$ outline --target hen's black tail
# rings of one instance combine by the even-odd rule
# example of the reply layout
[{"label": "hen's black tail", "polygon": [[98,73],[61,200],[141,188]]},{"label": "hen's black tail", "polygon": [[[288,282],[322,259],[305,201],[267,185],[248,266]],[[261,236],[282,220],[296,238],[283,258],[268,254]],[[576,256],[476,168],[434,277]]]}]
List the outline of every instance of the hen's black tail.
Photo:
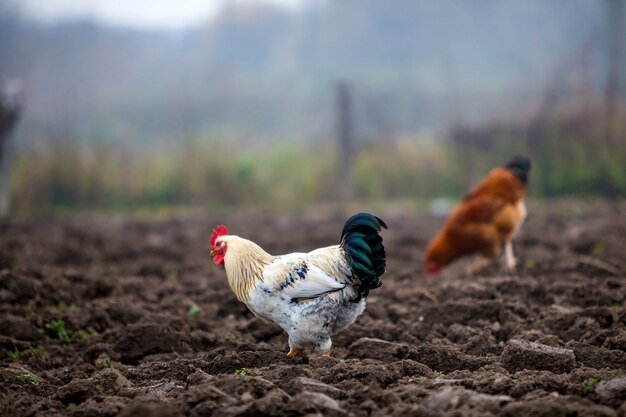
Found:
[{"label": "hen's black tail", "polygon": [[367,213],[361,213],[355,215],[348,219],[343,228],[341,236],[341,246],[350,255],[352,262],[352,269],[354,273],[360,280],[362,284],[360,289],[364,292],[380,287],[382,285],[379,278],[385,271],[386,263],[386,256],[384,247],[382,243],[382,238],[378,233],[383,228],[388,229],[384,221],[377,217]]}]

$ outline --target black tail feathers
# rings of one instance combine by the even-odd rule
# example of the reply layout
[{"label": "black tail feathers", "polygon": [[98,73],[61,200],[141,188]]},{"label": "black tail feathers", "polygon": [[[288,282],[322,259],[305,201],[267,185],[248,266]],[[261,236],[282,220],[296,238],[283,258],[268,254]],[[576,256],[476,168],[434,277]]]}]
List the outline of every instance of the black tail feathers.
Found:
[{"label": "black tail feathers", "polygon": [[352,261],[352,267],[354,274],[362,281],[361,290],[364,292],[380,287],[382,285],[379,278],[385,271],[386,263],[386,256],[384,247],[382,243],[382,238],[378,233],[383,228],[388,229],[384,221],[377,217],[367,213],[359,213],[348,219],[343,228],[341,236],[341,246],[350,254]]},{"label": "black tail feathers", "polygon": [[530,171],[531,167],[531,163],[529,158],[522,156],[514,156],[504,167],[512,172],[522,183],[526,184],[528,180],[528,175]]}]

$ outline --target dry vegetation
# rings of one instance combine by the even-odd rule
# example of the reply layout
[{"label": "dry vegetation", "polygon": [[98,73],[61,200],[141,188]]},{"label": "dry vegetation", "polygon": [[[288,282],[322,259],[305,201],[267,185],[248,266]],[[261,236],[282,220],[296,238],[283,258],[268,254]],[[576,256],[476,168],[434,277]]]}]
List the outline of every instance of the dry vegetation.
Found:
[{"label": "dry vegetation", "polygon": [[[22,150],[14,164],[13,197],[16,214],[67,213],[77,209],[130,210],[140,207],[162,207],[170,205],[192,205],[212,208],[246,206],[281,210],[300,209],[315,204],[341,200],[338,184],[337,148],[331,142],[252,145],[234,141],[203,140],[199,138],[187,140],[175,148],[129,149],[117,146],[97,146],[66,142]],[[534,198],[577,196],[613,197],[626,196],[626,143],[623,139],[625,127],[617,121],[614,127],[614,139],[609,141],[604,136],[602,119],[599,115],[575,113],[525,124],[514,124],[478,129],[456,129],[444,140],[437,138],[383,140],[360,144],[355,152],[352,171],[356,198],[361,201],[387,201],[399,199],[421,201],[442,196],[457,199],[491,168],[502,164],[516,153],[528,154],[533,161],[530,194]]]}]

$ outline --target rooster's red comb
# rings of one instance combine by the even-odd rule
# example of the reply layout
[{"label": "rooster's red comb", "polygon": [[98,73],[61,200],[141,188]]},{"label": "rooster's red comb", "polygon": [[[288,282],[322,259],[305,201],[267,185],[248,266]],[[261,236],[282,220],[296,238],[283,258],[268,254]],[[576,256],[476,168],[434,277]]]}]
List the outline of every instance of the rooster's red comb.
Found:
[{"label": "rooster's red comb", "polygon": [[222,225],[218,225],[213,231],[211,236],[210,239],[210,245],[211,249],[213,249],[217,238],[228,233],[228,229],[224,226]]}]

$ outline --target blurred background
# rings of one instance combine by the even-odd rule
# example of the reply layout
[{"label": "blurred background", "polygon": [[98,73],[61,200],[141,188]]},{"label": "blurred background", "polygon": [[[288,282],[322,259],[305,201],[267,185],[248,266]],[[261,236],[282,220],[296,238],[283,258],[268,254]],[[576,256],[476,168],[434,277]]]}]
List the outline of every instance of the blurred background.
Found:
[{"label": "blurred background", "polygon": [[2,162],[1,211],[17,216],[65,214],[83,211],[127,211],[176,207],[225,209],[240,207],[288,210],[345,201],[422,204],[457,199],[490,170],[515,154],[528,154],[534,163],[529,194],[535,198],[623,198],[626,194],[626,8],[624,0],[343,0],[191,0],[187,1],[111,0],[5,0],[0,3],[0,155]]}]

